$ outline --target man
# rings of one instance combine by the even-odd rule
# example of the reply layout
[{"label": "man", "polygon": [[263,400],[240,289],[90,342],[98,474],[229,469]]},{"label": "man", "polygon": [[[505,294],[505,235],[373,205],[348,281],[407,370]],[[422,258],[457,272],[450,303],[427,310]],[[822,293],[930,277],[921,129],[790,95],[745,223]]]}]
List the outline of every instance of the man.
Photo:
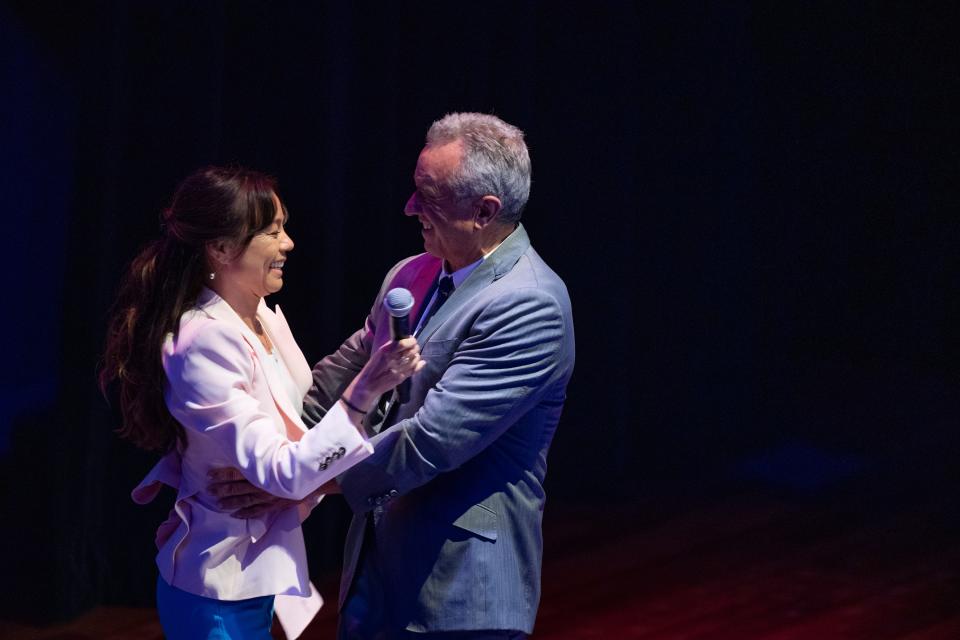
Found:
[{"label": "man", "polygon": [[354,515],[347,537],[341,586],[339,638],[452,638],[522,638],[532,631],[539,602],[546,456],[559,419],[574,361],[574,337],[569,298],[564,284],[532,248],[526,231],[519,221],[530,190],[530,162],[522,131],[491,115],[455,112],[432,124],[413,176],[416,187],[403,212],[419,220],[426,253],[400,261],[387,275],[364,326],[313,368],[314,385],[304,402],[305,422],[314,424],[338,398],[373,350],[392,338],[382,300],[392,287],[409,288],[418,302],[410,316],[427,366],[412,378],[408,402],[395,402],[365,418],[375,453],[337,479]]}]

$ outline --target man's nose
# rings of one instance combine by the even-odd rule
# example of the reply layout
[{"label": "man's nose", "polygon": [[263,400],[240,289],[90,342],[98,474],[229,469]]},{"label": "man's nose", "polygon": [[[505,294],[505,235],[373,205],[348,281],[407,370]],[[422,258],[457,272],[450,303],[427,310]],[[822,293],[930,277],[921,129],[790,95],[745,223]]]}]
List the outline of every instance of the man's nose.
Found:
[{"label": "man's nose", "polygon": [[404,214],[410,216],[418,215],[420,212],[420,206],[417,198],[417,194],[415,193],[410,196],[404,208]]}]

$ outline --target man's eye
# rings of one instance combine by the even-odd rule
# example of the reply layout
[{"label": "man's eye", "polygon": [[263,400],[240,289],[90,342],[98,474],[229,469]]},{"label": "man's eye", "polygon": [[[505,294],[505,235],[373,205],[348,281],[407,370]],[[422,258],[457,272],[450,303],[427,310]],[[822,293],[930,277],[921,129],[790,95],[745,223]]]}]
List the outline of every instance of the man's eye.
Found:
[{"label": "man's eye", "polygon": [[417,198],[418,202],[421,207],[430,211],[434,211],[438,208],[437,199],[431,195],[426,194],[421,192],[422,193],[418,193]]}]

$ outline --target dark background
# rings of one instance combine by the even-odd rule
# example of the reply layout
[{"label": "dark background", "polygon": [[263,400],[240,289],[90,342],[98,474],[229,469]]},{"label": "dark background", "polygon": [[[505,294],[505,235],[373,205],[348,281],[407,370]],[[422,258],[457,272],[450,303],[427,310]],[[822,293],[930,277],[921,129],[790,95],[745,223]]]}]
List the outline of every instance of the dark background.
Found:
[{"label": "dark background", "polygon": [[[66,619],[96,604],[151,604],[154,578],[152,534],[173,496],[145,508],[133,505],[128,494],[154,460],[115,438],[116,417],[96,390],[95,377],[108,310],[123,271],[140,246],[158,234],[158,216],[179,180],[204,163],[238,163],[277,175],[297,245],[277,296],[309,361],[322,357],[359,326],[388,266],[422,248],[416,222],[402,216],[417,155],[430,122],[452,110],[490,111],[525,130],[534,166],[532,196],[523,219],[535,247],[567,282],[574,305],[579,359],[552,453],[547,487],[553,504],[688,499],[752,484],[806,498],[831,492],[863,472],[912,477],[955,456],[958,399],[956,261],[958,230],[958,29],[949,4],[887,7],[844,3],[222,2],[8,2],[0,6],[0,140],[8,281],[2,324],[10,365],[0,369],[0,471],[3,481],[4,615],[48,621]],[[346,507],[332,498],[308,522],[313,571],[336,570]]]}]

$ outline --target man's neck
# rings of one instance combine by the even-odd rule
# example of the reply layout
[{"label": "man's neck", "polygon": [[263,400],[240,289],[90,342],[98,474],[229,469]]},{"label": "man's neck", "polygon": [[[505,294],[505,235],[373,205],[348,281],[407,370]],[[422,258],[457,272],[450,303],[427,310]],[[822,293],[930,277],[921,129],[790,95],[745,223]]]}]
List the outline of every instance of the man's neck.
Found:
[{"label": "man's neck", "polygon": [[498,225],[496,229],[493,229],[489,240],[483,243],[481,247],[482,256],[487,257],[497,249],[503,241],[515,231],[518,225],[512,224],[510,225]]},{"label": "man's neck", "polygon": [[486,227],[483,232],[479,245],[475,251],[468,255],[456,258],[454,262],[448,259],[444,259],[444,267],[447,272],[451,274],[478,261],[488,256],[496,250],[504,240],[512,234],[516,229],[518,225],[514,224],[510,225],[499,225],[495,228]]}]

